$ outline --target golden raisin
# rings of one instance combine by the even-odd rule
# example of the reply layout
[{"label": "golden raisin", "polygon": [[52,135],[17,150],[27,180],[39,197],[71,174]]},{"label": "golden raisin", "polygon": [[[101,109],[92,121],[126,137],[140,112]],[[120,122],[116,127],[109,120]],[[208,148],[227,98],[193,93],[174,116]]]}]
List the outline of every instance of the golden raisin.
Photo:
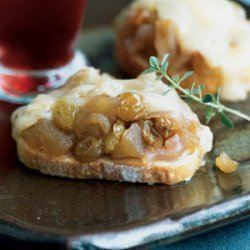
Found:
[{"label": "golden raisin", "polygon": [[52,114],[53,120],[56,126],[60,129],[67,131],[72,131],[73,127],[74,119],[76,113],[78,109],[79,108],[75,106],[71,104],[70,104],[63,100],[58,100],[54,105],[52,110]]},{"label": "golden raisin", "polygon": [[77,143],[74,148],[74,154],[77,160],[82,161],[89,161],[94,160],[102,156],[103,150],[103,143],[101,139],[97,139],[92,137],[88,137],[85,139]]},{"label": "golden raisin", "polygon": [[227,173],[232,173],[236,171],[239,164],[235,161],[230,158],[224,151],[220,156],[216,158],[215,163],[216,165],[222,172]]},{"label": "golden raisin", "polygon": [[117,116],[122,120],[126,122],[133,121],[142,118],[147,115],[148,111],[147,105],[144,99],[140,94],[131,92],[128,92],[121,94],[118,98]]}]

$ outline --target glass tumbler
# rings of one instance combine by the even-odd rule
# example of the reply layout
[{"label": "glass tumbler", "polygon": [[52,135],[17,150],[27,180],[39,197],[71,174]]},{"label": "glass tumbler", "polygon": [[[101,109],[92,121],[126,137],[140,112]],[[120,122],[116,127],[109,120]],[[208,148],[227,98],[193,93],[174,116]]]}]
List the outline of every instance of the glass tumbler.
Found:
[{"label": "glass tumbler", "polygon": [[64,84],[66,79],[86,65],[84,54],[75,48],[75,42],[80,29],[87,0],[0,0],[0,99],[18,103],[28,103],[36,94],[44,92],[51,89],[57,88]]}]

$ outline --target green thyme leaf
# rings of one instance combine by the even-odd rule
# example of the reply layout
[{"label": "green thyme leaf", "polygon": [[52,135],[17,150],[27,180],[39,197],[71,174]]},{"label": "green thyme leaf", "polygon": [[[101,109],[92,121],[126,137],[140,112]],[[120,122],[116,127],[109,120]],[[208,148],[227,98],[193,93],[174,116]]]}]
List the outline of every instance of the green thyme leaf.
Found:
[{"label": "green thyme leaf", "polygon": [[166,63],[170,55],[169,53],[168,53],[164,55],[161,62],[161,65],[164,65],[165,61]]},{"label": "green thyme leaf", "polygon": [[174,76],[173,75],[172,80],[176,83],[178,83],[180,80],[180,76],[178,74]]},{"label": "green thyme leaf", "polygon": [[168,67],[169,65],[169,63],[167,61],[162,65],[161,70],[160,70],[162,75],[165,75]]},{"label": "green thyme leaf", "polygon": [[216,116],[217,112],[213,110],[213,108],[212,107],[208,107],[205,114],[206,124],[210,123],[211,120]]},{"label": "green thyme leaf", "polygon": [[200,94],[203,90],[205,86],[205,84],[201,84],[198,86],[198,90]]},{"label": "green thyme leaf", "polygon": [[203,98],[203,103],[209,103],[213,102],[213,98],[212,95],[208,94],[206,94]]},{"label": "green thyme leaf", "polygon": [[191,88],[191,92],[194,88],[195,89],[196,84],[197,83],[193,82]]},{"label": "green thyme leaf", "polygon": [[146,73],[157,72],[157,80],[164,78],[168,81],[168,85],[171,89],[166,90],[162,95],[166,95],[172,89],[177,89],[181,97],[185,98],[186,101],[196,102],[202,104],[207,107],[205,115],[206,121],[208,123],[218,114],[220,114],[221,121],[226,127],[233,128],[233,122],[225,113],[233,114],[242,118],[250,122],[250,116],[240,112],[240,111],[232,109],[221,104],[220,99],[221,88],[220,87],[215,95],[207,94],[202,98],[202,92],[205,86],[206,85],[202,84],[195,88],[195,82],[193,82],[191,89],[187,89],[182,87],[180,83],[194,73],[192,71],[186,72],[180,79],[180,75],[170,76],[167,73],[167,69],[169,65],[168,61],[169,53],[163,56],[161,63],[161,67],[160,67],[158,58],[153,56],[150,57],[149,60],[150,67],[143,72]]},{"label": "green thyme leaf", "polygon": [[222,124],[228,128],[233,128],[234,126],[233,122],[232,121],[226,114],[222,112],[221,115],[221,120]]},{"label": "green thyme leaf", "polygon": [[195,95],[200,93],[198,88],[193,88],[192,90],[191,88],[190,94],[191,94]]},{"label": "green thyme leaf", "polygon": [[151,56],[149,60],[150,66],[155,69],[159,70],[160,69],[159,65],[159,61],[157,57]]},{"label": "green thyme leaf", "polygon": [[221,87],[219,87],[215,95],[215,102],[218,104],[220,104],[220,99]]},{"label": "green thyme leaf", "polygon": [[181,77],[181,81],[185,80],[186,79],[191,76],[194,72],[193,71],[189,71],[187,72]]}]

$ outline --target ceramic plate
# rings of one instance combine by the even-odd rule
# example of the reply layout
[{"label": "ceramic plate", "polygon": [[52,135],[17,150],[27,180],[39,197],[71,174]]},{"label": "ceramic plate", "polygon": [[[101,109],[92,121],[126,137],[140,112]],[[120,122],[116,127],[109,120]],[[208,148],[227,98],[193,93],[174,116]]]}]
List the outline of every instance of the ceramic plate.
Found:
[{"label": "ceramic plate", "polygon": [[[15,145],[11,138],[11,130],[9,120],[10,115],[16,106],[0,102],[0,237],[18,242],[19,246],[23,242],[27,242],[41,246],[48,244],[66,249],[124,248],[152,246],[156,244],[166,244],[225,224],[248,216],[250,211],[250,124],[244,121],[235,119],[235,129],[224,129],[217,120],[211,125],[215,134],[214,148],[207,158],[207,164],[199,170],[191,181],[172,186],[135,184],[88,180],[73,180],[46,176],[26,168],[17,160]],[[88,55],[90,63],[102,69],[116,75],[121,75],[117,69],[113,55],[113,34],[110,28],[87,30],[80,40],[80,46]],[[230,174],[224,174],[214,168],[214,157],[224,151],[228,152],[234,159],[240,162],[240,166],[237,172]],[[244,102],[232,106],[250,115],[250,99]],[[202,113],[202,109],[196,105],[194,108],[198,113]]]}]

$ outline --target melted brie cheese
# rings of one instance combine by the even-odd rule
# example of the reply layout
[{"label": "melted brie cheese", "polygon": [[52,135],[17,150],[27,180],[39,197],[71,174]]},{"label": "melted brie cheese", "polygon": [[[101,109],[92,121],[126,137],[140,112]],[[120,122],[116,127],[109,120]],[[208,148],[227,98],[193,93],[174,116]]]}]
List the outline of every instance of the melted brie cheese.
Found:
[{"label": "melted brie cheese", "polygon": [[154,73],[140,76],[136,79],[128,80],[121,80],[115,79],[106,74],[100,75],[99,71],[93,68],[83,69],[85,77],[83,80],[72,81],[62,89],[52,92],[47,95],[39,95],[34,99],[32,103],[16,111],[12,117],[14,126],[13,133],[14,138],[23,130],[33,125],[41,118],[51,119],[51,113],[52,107],[57,99],[62,99],[76,106],[82,106],[89,100],[95,96],[105,94],[115,97],[125,92],[131,91],[140,93],[148,104],[151,113],[160,112],[165,112],[170,113],[173,118],[177,121],[189,120],[192,121],[198,121],[197,117],[185,102],[181,100],[175,90],[171,90],[167,95],[168,96],[162,94],[170,88],[161,81],[156,80],[156,76]]},{"label": "melted brie cheese", "polygon": [[[229,100],[240,100],[245,99],[248,91],[250,91],[250,22],[246,20],[246,14],[242,7],[235,3],[227,0],[142,0],[138,0],[134,3],[134,7],[138,6],[143,6],[147,8],[156,10],[158,14],[158,18],[164,20],[173,20],[176,24],[178,28],[178,36],[181,44],[181,48],[188,51],[197,51],[206,59],[210,66],[215,67],[220,67],[224,75],[226,88],[223,88],[222,97]],[[239,89],[239,83],[241,84]]]}]

